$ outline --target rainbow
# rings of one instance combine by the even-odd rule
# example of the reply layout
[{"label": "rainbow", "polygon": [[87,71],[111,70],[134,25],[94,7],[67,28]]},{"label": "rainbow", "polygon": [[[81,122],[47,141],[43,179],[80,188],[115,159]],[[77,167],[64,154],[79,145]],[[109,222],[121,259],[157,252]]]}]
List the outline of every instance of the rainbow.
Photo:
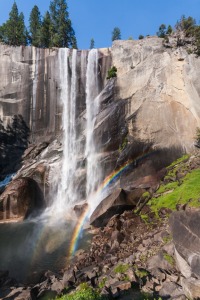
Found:
[{"label": "rainbow", "polygon": [[[77,224],[74,230],[70,244],[69,251],[68,260],[69,260],[74,256],[78,246],[78,243],[82,234],[83,230],[83,227],[85,223],[88,219],[91,213],[91,208],[89,204],[88,206],[84,211],[79,219]],[[120,176],[120,174],[130,167],[131,164],[135,162],[135,160],[132,160],[125,163],[125,164],[116,170],[114,170],[111,174],[107,176],[97,190],[92,196],[92,197],[96,197],[101,193],[112,183]]]}]

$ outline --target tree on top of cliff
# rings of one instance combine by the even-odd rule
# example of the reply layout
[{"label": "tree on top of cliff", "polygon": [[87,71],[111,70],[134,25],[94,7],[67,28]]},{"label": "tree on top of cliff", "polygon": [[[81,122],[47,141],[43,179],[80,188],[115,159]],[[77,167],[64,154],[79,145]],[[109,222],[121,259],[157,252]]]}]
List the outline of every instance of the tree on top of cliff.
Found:
[{"label": "tree on top of cliff", "polygon": [[93,49],[95,46],[95,42],[93,37],[90,42],[90,49]]},{"label": "tree on top of cliff", "polygon": [[36,47],[40,47],[41,43],[41,23],[42,25],[41,19],[41,15],[38,6],[35,5],[32,10],[30,14],[29,22],[29,26],[30,38],[29,36],[30,42],[31,44]]},{"label": "tree on top of cliff", "polygon": [[77,48],[75,33],[72,27],[71,21],[69,18],[68,7],[66,1],[67,0],[52,0],[50,3],[50,14],[52,25],[51,29],[52,33],[51,46],[62,47],[68,47]]},{"label": "tree on top of cliff", "polygon": [[121,40],[121,32],[119,28],[117,27],[115,27],[112,32],[112,41],[119,40]]},{"label": "tree on top of cliff", "polygon": [[180,31],[184,31],[186,36],[193,36],[195,31],[196,25],[196,20],[192,17],[190,16],[187,18],[183,15],[180,20],[176,23],[176,27],[175,25],[176,30]]},{"label": "tree on top of cliff", "polygon": [[165,24],[161,24],[159,28],[159,31],[157,32],[157,36],[161,38],[164,38],[166,34],[166,25]]},{"label": "tree on top of cliff", "polygon": [[18,9],[16,2],[14,2],[14,3],[11,10],[9,14],[9,19],[0,27],[0,31],[1,41],[7,44],[15,46],[23,45],[27,45],[27,31],[24,22],[24,17],[23,12],[19,14]]},{"label": "tree on top of cliff", "polygon": [[51,19],[49,11],[47,11],[44,16],[41,26],[40,33],[40,39],[41,47],[44,48],[49,48],[51,45],[52,26]]}]

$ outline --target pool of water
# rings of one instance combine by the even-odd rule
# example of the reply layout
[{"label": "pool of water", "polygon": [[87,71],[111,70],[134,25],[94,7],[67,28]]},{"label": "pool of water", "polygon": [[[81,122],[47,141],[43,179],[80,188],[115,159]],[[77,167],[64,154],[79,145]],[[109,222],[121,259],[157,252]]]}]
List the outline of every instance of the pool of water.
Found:
[{"label": "pool of water", "polygon": [[[43,273],[47,270],[58,271],[66,267],[69,262],[69,247],[74,229],[76,224],[71,221],[59,222],[52,224],[46,221],[38,221],[30,220],[25,222],[0,224],[0,270],[8,270],[11,277],[16,279],[19,283],[36,283],[40,278]],[[85,232],[79,244],[79,248],[85,248],[89,242],[91,236]]]}]

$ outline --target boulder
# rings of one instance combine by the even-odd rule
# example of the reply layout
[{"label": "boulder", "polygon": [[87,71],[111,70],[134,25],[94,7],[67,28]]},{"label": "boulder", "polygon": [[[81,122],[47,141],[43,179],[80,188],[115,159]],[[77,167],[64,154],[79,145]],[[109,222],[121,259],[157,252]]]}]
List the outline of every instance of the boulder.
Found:
[{"label": "boulder", "polygon": [[28,300],[35,299],[31,297],[31,293],[30,288],[17,287],[18,288],[11,288],[3,298],[0,299],[15,300]]},{"label": "boulder", "polygon": [[148,270],[155,269],[155,268],[159,268],[163,270],[168,270],[168,271],[173,269],[173,265],[168,262],[165,258],[165,256],[163,252],[161,250],[159,253],[153,256],[149,259],[147,263],[148,265]]},{"label": "boulder", "polygon": [[117,190],[103,200],[97,207],[91,216],[90,220],[90,224],[96,227],[101,227],[105,226],[108,222],[110,218],[116,214],[120,214],[124,212],[126,210],[131,209],[134,207],[133,203],[126,200],[126,196],[125,192],[121,189],[117,189]]},{"label": "boulder", "polygon": [[45,206],[43,194],[38,185],[33,179],[29,178],[21,178],[12,181],[7,187],[0,197],[0,219],[2,220],[20,218],[26,218],[32,214],[38,214]]},{"label": "boulder", "polygon": [[164,282],[160,291],[159,290],[159,295],[162,297],[164,297],[164,299],[170,297],[175,297],[182,296],[184,293],[183,289],[177,284],[173,282]]},{"label": "boulder", "polygon": [[200,297],[200,280],[197,280],[193,278],[185,279],[187,278],[181,278],[181,284],[183,288],[184,292],[184,293],[188,299],[199,299]]},{"label": "boulder", "polygon": [[85,212],[88,207],[88,203],[85,201],[83,201],[79,203],[74,206],[73,210],[74,210],[77,217],[78,218]]},{"label": "boulder", "polygon": [[200,228],[199,224],[200,216],[200,209],[189,209],[191,210],[174,212],[170,218],[170,225],[172,233],[173,239],[174,244],[176,249],[176,257],[178,264],[179,269],[182,274],[188,279],[191,275],[192,272],[196,277],[200,279]]}]

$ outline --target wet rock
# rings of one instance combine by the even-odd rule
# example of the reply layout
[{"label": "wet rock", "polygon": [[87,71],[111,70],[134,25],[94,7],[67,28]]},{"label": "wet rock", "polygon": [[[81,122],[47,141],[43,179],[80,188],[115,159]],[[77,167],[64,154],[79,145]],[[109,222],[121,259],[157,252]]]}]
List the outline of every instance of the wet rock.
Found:
[{"label": "wet rock", "polygon": [[71,269],[70,269],[64,272],[62,280],[62,284],[67,287],[69,286],[73,286],[74,285],[76,281],[75,272],[73,268]]},{"label": "wet rock", "polygon": [[30,288],[24,289],[26,288],[20,287],[19,288],[15,288],[11,290],[10,291],[4,298],[0,298],[2,299],[9,300],[32,300]]},{"label": "wet rock", "polygon": [[127,201],[126,198],[124,191],[122,189],[118,189],[102,201],[97,207],[93,213],[90,219],[90,224],[97,227],[101,227],[105,226],[113,215],[121,213],[126,210],[129,209],[133,208],[133,204]]},{"label": "wet rock", "polygon": [[44,198],[42,192],[37,184],[33,179],[29,178],[23,178],[17,179],[12,181],[7,187],[3,193],[0,197],[0,218],[1,220],[17,218],[26,218],[31,215],[35,215],[39,213],[45,206]]},{"label": "wet rock", "polygon": [[86,201],[82,201],[82,202],[75,205],[74,208],[75,213],[77,217],[80,217],[85,211],[88,207],[88,203]]},{"label": "wet rock", "polygon": [[61,294],[63,291],[65,287],[63,283],[63,281],[60,275],[56,273],[49,271],[48,271],[42,276],[41,281],[41,282],[35,285],[31,290],[31,294],[33,299],[39,299],[43,297],[49,298],[54,297]]}]

